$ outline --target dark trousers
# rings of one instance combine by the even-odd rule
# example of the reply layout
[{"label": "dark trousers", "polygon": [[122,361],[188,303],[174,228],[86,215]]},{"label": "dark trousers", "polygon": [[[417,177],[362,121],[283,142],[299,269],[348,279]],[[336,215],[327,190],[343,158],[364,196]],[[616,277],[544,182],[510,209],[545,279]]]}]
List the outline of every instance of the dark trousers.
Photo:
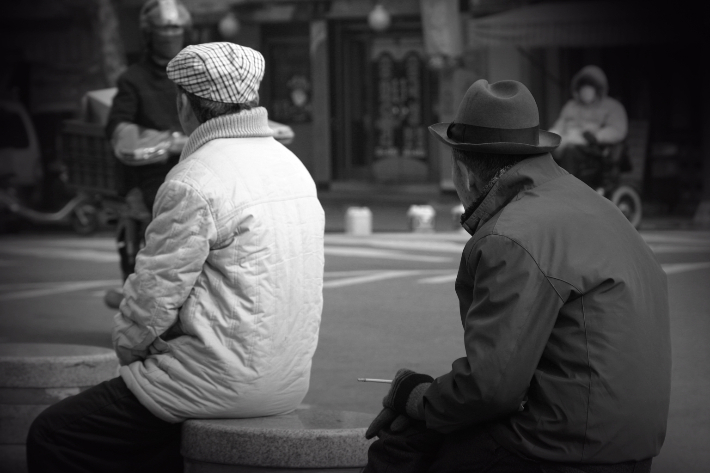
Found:
[{"label": "dark trousers", "polygon": [[180,452],[181,424],[171,424],[156,417],[144,407],[127,387],[122,378],[118,377],[100,384],[51,406],[41,413],[32,425],[27,440],[27,457],[29,473],[50,473],[57,472],[78,473],[82,472],[103,473],[117,472],[182,473],[183,462]]},{"label": "dark trousers", "polygon": [[372,444],[368,452],[368,464],[362,473],[414,473],[419,472],[442,473],[614,473],[650,473],[652,459],[637,462],[628,462],[612,465],[587,465],[540,462],[522,458],[505,449],[492,438],[486,426],[474,428],[448,435],[444,435],[428,429],[422,423],[418,424],[404,432],[394,434],[386,430],[381,433],[379,439]]}]

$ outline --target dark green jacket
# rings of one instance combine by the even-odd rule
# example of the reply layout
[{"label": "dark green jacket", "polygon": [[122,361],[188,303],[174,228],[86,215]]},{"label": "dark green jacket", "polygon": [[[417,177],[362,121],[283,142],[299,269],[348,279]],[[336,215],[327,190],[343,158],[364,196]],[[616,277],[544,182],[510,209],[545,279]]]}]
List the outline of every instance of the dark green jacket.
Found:
[{"label": "dark green jacket", "polygon": [[[671,350],[666,276],[648,246],[615,206],[559,167],[548,153],[527,158],[506,172],[463,226],[473,235],[465,246],[455,287],[459,300],[466,356],[453,362],[451,372],[435,380],[424,396],[426,426],[447,433],[492,420],[492,436],[507,449],[529,458],[562,462],[608,463],[645,459],[658,454],[665,436],[670,392]],[[517,410],[525,400],[524,411]]]}]

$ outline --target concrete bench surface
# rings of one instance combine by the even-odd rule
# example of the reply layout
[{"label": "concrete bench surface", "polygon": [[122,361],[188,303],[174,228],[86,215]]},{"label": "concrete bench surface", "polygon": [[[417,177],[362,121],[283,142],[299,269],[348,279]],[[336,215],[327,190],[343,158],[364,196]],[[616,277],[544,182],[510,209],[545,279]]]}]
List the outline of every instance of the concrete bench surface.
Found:
[{"label": "concrete bench surface", "polygon": [[24,443],[32,421],[48,406],[97,384],[117,376],[118,361],[113,351],[105,348],[77,345],[18,343],[0,343],[0,471],[11,473],[26,472]]},{"label": "concrete bench surface", "polygon": [[114,351],[106,348],[79,345],[19,343],[0,343],[0,388],[47,388],[92,386],[102,381],[115,377],[118,364]]},{"label": "concrete bench surface", "polygon": [[[367,451],[371,442],[364,438],[366,429],[375,415],[302,406],[290,414],[268,417],[241,419],[188,420],[183,425],[182,452],[185,459],[187,472],[268,471],[285,471],[291,469],[303,469],[300,471],[358,471],[367,464]],[[242,468],[224,468],[219,465],[234,465]]]}]

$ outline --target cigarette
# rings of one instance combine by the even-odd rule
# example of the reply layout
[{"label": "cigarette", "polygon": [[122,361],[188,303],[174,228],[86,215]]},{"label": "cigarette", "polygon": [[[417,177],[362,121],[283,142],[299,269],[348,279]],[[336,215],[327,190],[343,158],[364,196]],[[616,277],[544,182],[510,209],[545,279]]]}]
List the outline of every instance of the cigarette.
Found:
[{"label": "cigarette", "polygon": [[392,380],[383,379],[367,378],[358,378],[356,379],[360,382],[367,382],[380,383],[384,383],[391,384]]}]

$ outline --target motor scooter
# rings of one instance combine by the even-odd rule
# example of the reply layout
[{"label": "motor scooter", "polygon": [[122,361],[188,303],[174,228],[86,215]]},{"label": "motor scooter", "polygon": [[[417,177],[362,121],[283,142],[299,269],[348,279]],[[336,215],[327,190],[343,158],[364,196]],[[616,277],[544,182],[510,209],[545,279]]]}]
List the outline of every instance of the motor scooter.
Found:
[{"label": "motor scooter", "polygon": [[62,206],[58,211],[43,211],[34,209],[23,197],[18,188],[12,185],[12,174],[0,175],[0,228],[6,228],[11,227],[13,220],[22,220],[37,224],[48,224],[69,225],[78,235],[88,235],[93,233],[102,225],[109,225],[114,218],[103,207],[100,199],[87,193],[79,192]]}]

